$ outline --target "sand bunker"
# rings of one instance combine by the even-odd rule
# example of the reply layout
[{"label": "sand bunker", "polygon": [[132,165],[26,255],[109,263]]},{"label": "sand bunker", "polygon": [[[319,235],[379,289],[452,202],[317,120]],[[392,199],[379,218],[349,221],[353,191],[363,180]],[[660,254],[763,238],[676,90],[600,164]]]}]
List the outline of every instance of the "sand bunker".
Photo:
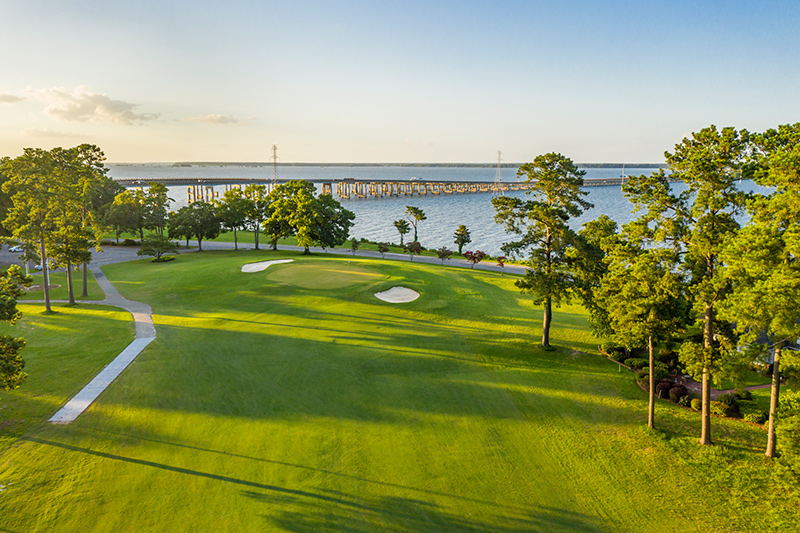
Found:
[{"label": "sand bunker", "polygon": [[420,295],[419,293],[411,289],[404,287],[397,286],[383,292],[375,293],[376,297],[384,301],[391,303],[404,303],[416,300]]},{"label": "sand bunker", "polygon": [[265,270],[270,266],[276,264],[290,263],[294,261],[293,259],[286,259],[282,260],[273,260],[247,264],[241,267],[241,271],[244,273],[252,273],[259,272]]}]

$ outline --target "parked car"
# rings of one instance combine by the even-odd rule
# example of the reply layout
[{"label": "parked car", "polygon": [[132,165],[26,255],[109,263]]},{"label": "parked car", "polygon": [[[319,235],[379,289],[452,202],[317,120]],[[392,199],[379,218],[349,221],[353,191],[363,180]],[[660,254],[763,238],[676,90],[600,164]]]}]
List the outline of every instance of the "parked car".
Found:
[{"label": "parked car", "polygon": [[14,253],[18,253],[23,251],[23,249],[22,245],[15,245],[11,247],[10,246],[9,251]]}]

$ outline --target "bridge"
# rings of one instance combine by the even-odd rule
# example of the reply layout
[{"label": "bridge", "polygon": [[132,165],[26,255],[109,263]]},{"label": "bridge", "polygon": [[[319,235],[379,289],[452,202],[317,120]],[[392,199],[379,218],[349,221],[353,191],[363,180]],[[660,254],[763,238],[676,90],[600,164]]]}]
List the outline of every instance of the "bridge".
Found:
[{"label": "bridge", "polygon": [[[342,199],[358,199],[396,197],[482,193],[504,194],[509,192],[526,191],[533,187],[533,183],[513,181],[497,183],[496,181],[449,181],[427,180],[371,180],[348,178],[339,180],[310,178],[305,180],[320,185],[321,193],[334,195]],[[153,182],[171,186],[187,186],[189,201],[207,201],[220,196],[215,187],[223,187],[225,191],[251,184],[265,184],[268,189],[291,180],[287,179],[253,178],[208,177],[200,178],[116,179],[117,182],[127,187],[146,187],[148,183]],[[625,178],[584,179],[584,187],[607,186],[620,186]]]}]

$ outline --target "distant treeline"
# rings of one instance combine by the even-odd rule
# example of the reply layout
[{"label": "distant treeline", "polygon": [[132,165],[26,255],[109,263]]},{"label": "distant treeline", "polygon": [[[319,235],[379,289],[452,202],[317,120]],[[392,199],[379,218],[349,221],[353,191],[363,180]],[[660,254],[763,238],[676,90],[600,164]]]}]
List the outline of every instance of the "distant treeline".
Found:
[{"label": "distant treeline", "polygon": [[[299,162],[289,163],[277,163],[278,167],[420,167],[443,168],[496,168],[497,164],[487,163],[303,163]],[[272,162],[176,162],[172,166],[211,166],[260,167],[272,167]],[[633,168],[665,168],[666,164],[650,163],[582,163],[577,166],[584,168],[620,168],[626,166]],[[502,163],[501,168],[518,168],[523,163]]]}]

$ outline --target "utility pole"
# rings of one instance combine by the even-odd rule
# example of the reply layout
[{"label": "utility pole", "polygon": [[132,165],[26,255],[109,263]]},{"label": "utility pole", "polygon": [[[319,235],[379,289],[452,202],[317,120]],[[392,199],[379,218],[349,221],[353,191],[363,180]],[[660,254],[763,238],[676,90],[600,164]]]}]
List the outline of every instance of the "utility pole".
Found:
[{"label": "utility pole", "polygon": [[273,165],[273,174],[272,178],[273,184],[273,189],[277,183],[278,175],[277,160],[278,162],[277,149],[278,149],[277,145],[272,145],[272,150],[273,154],[271,158]]},{"label": "utility pole", "polygon": [[503,196],[501,172],[501,151],[497,151],[497,166],[495,179],[494,183],[492,187],[493,193],[493,197],[498,195]]}]

